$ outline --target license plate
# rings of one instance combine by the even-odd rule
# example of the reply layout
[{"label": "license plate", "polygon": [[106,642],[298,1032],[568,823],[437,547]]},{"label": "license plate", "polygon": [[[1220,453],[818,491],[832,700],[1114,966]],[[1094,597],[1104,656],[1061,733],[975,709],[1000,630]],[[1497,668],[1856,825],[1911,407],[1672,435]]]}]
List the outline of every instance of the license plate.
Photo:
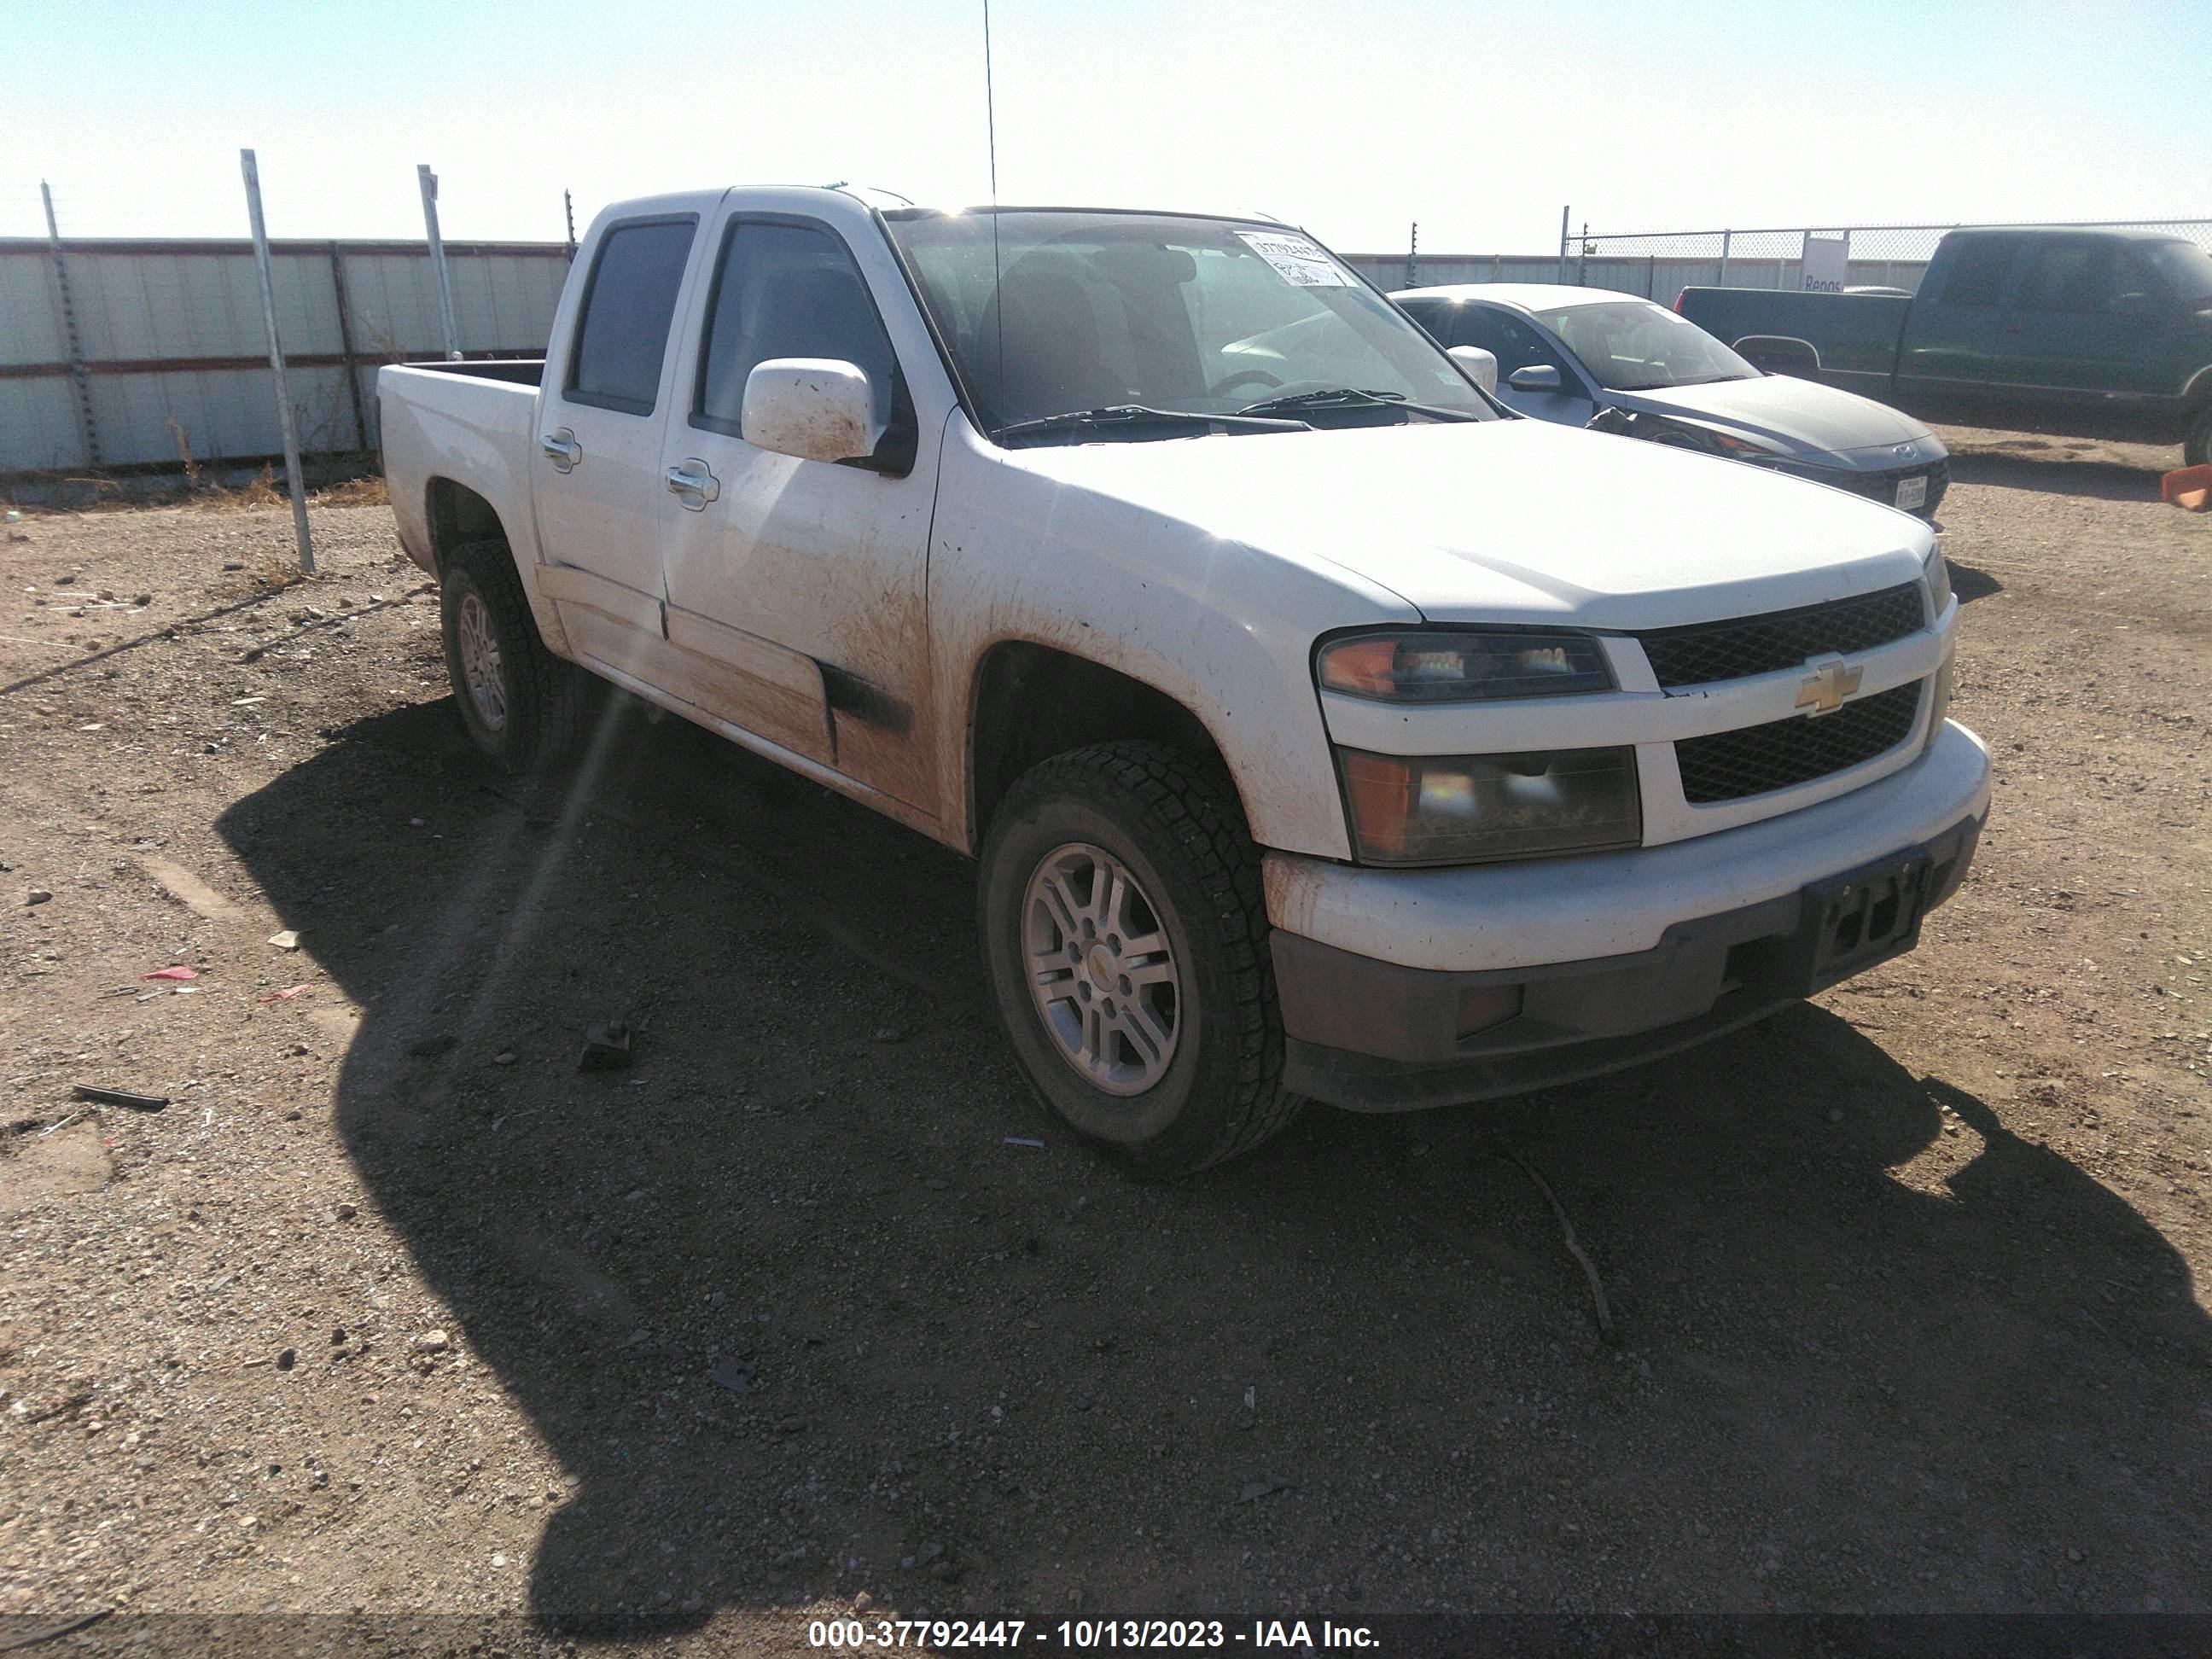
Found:
[{"label": "license plate", "polygon": [[1917,942],[1932,871],[1932,860],[1924,854],[1909,854],[1856,871],[1804,890],[1805,926],[1811,935],[1810,980],[1817,990],[1911,948]]},{"label": "license plate", "polygon": [[1928,489],[1928,478],[1924,476],[1905,478],[1898,483],[1895,503],[1897,509],[1906,511],[1917,511],[1925,504]]}]

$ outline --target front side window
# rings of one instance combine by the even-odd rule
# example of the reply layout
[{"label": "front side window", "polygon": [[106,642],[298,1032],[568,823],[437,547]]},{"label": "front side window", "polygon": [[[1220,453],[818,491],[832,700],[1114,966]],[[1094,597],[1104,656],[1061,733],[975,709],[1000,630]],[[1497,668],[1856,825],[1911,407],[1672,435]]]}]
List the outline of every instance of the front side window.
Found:
[{"label": "front side window", "polygon": [[2212,256],[2199,246],[2179,240],[2150,243],[2144,250],[2145,258],[2172,294],[2194,307],[2212,301]]},{"label": "front side window", "polygon": [[[1078,412],[1136,407],[1193,416],[1230,416],[1273,398],[1368,392],[1368,413],[1389,399],[1480,419],[1496,413],[1437,344],[1317,244],[1281,226],[1151,215],[1012,210],[994,213],[891,212],[885,219],[987,431]],[[1293,420],[1321,420],[1301,408]]]},{"label": "front side window", "polygon": [[1628,299],[1551,308],[1536,313],[1605,388],[1621,391],[1641,391],[1754,378],[1759,371],[1717,339],[1673,312],[1648,301]]},{"label": "front side window", "polygon": [[600,243],[587,284],[564,391],[569,401],[641,416],[653,413],[670,328],[695,234],[696,218],[687,218],[635,222],[611,227]]},{"label": "front side window", "polygon": [[785,223],[741,221],[730,227],[715,278],[691,421],[700,427],[741,438],[743,400],[747,380],[755,366],[771,359],[797,357],[848,361],[868,375],[878,426],[890,425],[898,380],[896,356],[862,276],[842,241],[823,228]]}]

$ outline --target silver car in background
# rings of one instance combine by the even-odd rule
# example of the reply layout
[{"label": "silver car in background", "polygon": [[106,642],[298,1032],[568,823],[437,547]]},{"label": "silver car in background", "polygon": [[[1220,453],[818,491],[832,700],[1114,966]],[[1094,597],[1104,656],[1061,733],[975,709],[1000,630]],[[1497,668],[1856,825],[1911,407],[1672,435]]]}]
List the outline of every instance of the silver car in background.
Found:
[{"label": "silver car in background", "polygon": [[1498,397],[1522,415],[1555,422],[1587,426],[1607,410],[1600,427],[1762,465],[1878,500],[1931,519],[1948,485],[1948,450],[1924,424],[1870,398],[1795,377],[1765,374],[1689,321],[1643,297],[1605,289],[1536,284],[1467,284],[1402,290],[1391,297],[1444,346],[1485,349],[1498,358]]}]

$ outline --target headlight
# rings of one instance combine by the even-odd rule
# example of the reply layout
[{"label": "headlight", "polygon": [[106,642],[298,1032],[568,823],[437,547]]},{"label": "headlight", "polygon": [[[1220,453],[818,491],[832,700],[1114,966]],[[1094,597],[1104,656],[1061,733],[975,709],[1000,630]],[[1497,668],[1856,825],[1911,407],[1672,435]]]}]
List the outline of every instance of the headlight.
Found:
[{"label": "headlight", "polygon": [[1323,647],[1316,668],[1322,688],[1358,696],[1390,702],[1446,702],[1611,690],[1615,684],[1600,645],[1590,635],[1538,630],[1485,632],[1423,630],[1351,636]]},{"label": "headlight", "polygon": [[1931,619],[1939,619],[1952,600],[1952,584],[1947,562],[1939,545],[1929,553],[1924,565],[1924,574],[1929,596]]},{"label": "headlight", "polygon": [[1481,757],[1393,757],[1347,749],[1339,750],[1357,854],[1364,863],[1399,865],[1462,863],[1637,845],[1642,837],[1638,779],[1633,748],[1620,747]]}]

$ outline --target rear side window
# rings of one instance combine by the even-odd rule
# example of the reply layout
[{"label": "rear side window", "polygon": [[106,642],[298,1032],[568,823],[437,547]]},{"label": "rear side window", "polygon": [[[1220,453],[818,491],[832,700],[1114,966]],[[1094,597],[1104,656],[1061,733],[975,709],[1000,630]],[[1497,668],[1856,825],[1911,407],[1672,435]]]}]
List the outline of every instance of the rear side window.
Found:
[{"label": "rear side window", "polygon": [[877,422],[890,424],[898,375],[895,355],[862,276],[842,240],[826,231],[802,225],[741,221],[731,228],[717,270],[691,421],[701,428],[742,438],[742,410],[746,381],[755,366],[769,359],[795,357],[840,360],[854,363],[869,375]]},{"label": "rear side window", "polygon": [[2018,244],[2008,238],[1973,238],[1964,242],[1958,251],[1938,302],[1949,307],[1993,308],[1998,304]]},{"label": "rear side window", "polygon": [[1497,356],[1501,381],[1524,367],[1550,366],[1560,368],[1563,377],[1567,374],[1556,352],[1532,327],[1510,316],[1478,304],[1461,307],[1451,336],[1450,344],[1481,347]]},{"label": "rear side window", "polygon": [[1401,301],[1401,308],[1428,333],[1443,343],[1446,343],[1449,329],[1448,308],[1445,302],[1433,300]]},{"label": "rear side window", "polygon": [[588,281],[568,371],[566,395],[568,401],[635,415],[650,415],[654,406],[671,324],[696,229],[696,217],[632,222],[611,228],[600,243]]},{"label": "rear side window", "polygon": [[[2120,250],[2110,243],[2079,241],[2047,243],[2035,252],[2021,287],[2017,307],[2025,311],[2094,315],[2110,311],[2124,277],[2136,274],[2120,258]],[[2131,285],[2138,290],[2143,286],[2139,280]]]}]

